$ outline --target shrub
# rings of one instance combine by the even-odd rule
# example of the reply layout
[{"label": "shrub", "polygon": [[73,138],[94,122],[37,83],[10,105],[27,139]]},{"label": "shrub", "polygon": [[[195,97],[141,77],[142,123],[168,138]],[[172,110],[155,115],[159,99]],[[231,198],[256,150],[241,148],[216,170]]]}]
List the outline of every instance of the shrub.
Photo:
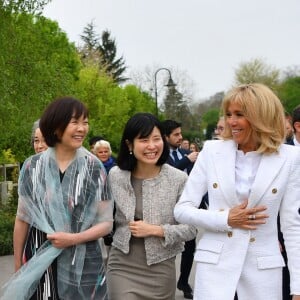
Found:
[{"label": "shrub", "polygon": [[16,213],[17,205],[17,193],[16,189],[15,189],[12,196],[9,200],[7,204],[5,205],[0,204],[0,256],[5,255],[9,255],[13,254],[13,234],[14,222]]},{"label": "shrub", "polygon": [[9,255],[13,254],[13,232],[14,222],[15,216],[1,208],[0,209],[0,255]]}]

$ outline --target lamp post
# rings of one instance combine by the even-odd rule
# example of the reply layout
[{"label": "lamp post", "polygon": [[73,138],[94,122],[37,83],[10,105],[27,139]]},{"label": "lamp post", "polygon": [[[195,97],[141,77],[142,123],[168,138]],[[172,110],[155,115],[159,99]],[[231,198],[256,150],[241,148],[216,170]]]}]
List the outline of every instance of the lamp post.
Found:
[{"label": "lamp post", "polygon": [[171,75],[171,71],[169,69],[165,68],[160,68],[155,72],[154,77],[154,82],[155,98],[156,112],[156,116],[158,116],[158,102],[157,85],[157,76],[158,72],[164,70],[168,72],[169,74],[169,78],[168,82],[165,86],[169,87],[167,88],[173,87],[177,86],[176,85],[173,80]]}]

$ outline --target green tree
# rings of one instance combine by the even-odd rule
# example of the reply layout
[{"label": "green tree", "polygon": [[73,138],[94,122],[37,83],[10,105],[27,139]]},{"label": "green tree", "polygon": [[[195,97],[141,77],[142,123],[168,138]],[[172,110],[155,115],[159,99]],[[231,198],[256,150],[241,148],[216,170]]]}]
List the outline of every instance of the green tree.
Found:
[{"label": "green tree", "polygon": [[272,88],[276,88],[279,82],[279,77],[280,71],[272,66],[268,65],[261,59],[256,58],[246,62],[242,62],[235,71],[235,84],[239,84],[258,83],[262,83]]},{"label": "green tree", "polygon": [[154,113],[155,109],[155,105],[150,95],[141,91],[136,87],[132,85],[128,85],[124,87],[119,86],[108,76],[95,66],[86,66],[80,70],[79,80],[76,85],[76,96],[84,101],[88,106],[90,113],[89,119],[90,127],[89,136],[101,135],[110,142],[114,151],[118,151],[121,135],[125,124],[131,115],[141,111]]},{"label": "green tree", "polygon": [[187,106],[186,102],[183,98],[183,95],[177,90],[175,86],[173,86],[168,88],[167,93],[163,101],[164,101],[164,114],[166,119],[171,119],[179,121],[181,121],[182,117],[182,112],[186,111],[187,110]]},{"label": "green tree", "polygon": [[115,39],[112,39],[108,30],[102,31],[101,39],[96,32],[94,23],[92,22],[87,24],[81,36],[82,41],[84,42],[83,46],[78,49],[82,60],[85,65],[92,65],[94,64],[98,66],[100,70],[104,70],[108,76],[110,76],[115,82],[119,84],[126,81],[128,79],[122,76],[126,69],[125,62],[123,56],[117,59],[117,49]]},{"label": "green tree", "polygon": [[296,106],[300,104],[300,77],[288,77],[279,85],[278,90],[278,95],[282,102],[284,106],[286,111],[290,114]]},{"label": "green tree", "polygon": [[101,56],[99,50],[98,51],[100,37],[99,36],[96,32],[95,30],[95,26],[93,22],[89,23],[88,23],[84,29],[83,33],[80,37],[84,43],[82,47],[78,47],[78,49],[81,59],[85,66],[86,65],[96,65],[101,69],[105,69],[101,65]]},{"label": "green tree", "polygon": [[39,118],[46,105],[55,98],[59,96],[73,93],[74,89],[74,84],[77,79],[80,66],[80,62],[74,45],[69,42],[65,33],[60,30],[57,23],[43,17],[24,13],[14,14],[4,9],[0,9],[0,42],[1,46],[0,51],[0,112],[1,116],[0,123],[1,132],[0,139],[0,149],[11,149],[20,162],[26,157],[32,153],[30,142],[31,127],[34,121]]},{"label": "green tree", "polygon": [[213,134],[214,132],[214,128],[215,128],[219,118],[220,114],[220,110],[215,108],[209,110],[205,113],[203,114],[201,122],[201,127],[203,131],[206,140],[207,139],[212,139]]},{"label": "green tree", "polygon": [[98,47],[99,43],[99,36],[95,31],[95,26],[93,22],[89,23],[88,23],[84,29],[83,34],[80,36],[83,41],[86,48],[91,51],[91,50],[95,50]]},{"label": "green tree", "polygon": [[165,98],[164,99],[164,117],[167,119],[172,119],[177,121],[182,124],[182,129],[185,137],[190,136],[199,137],[199,123],[196,116],[192,114],[189,106],[182,93],[178,92],[177,88],[172,86],[173,87],[169,87]]},{"label": "green tree", "polygon": [[119,58],[115,57],[117,56],[117,49],[115,39],[111,38],[111,34],[108,30],[104,30],[102,33],[101,38],[102,42],[98,47],[98,49],[101,55],[102,64],[105,67],[107,74],[111,76],[115,82],[120,83],[124,82],[128,79],[127,78],[122,76],[126,69],[126,68],[123,56]]}]

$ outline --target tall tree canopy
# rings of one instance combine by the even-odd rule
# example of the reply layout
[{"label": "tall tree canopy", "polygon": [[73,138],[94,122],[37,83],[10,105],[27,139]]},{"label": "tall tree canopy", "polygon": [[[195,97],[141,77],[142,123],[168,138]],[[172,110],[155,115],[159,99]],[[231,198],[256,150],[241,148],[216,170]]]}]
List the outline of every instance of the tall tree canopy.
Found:
[{"label": "tall tree canopy", "polygon": [[90,112],[89,119],[90,129],[89,136],[101,135],[111,143],[113,149],[116,151],[119,147],[121,136],[124,126],[130,116],[137,112],[147,112],[154,113],[155,109],[155,105],[150,95],[144,92],[142,92],[136,87],[132,85],[121,87],[115,84],[112,79],[98,69],[97,66],[86,66],[81,69],[79,79],[76,85],[76,96],[79,98],[84,100],[88,107]]},{"label": "tall tree canopy", "polygon": [[101,35],[101,40],[95,30],[95,25],[91,21],[84,29],[83,34],[80,36],[84,43],[82,47],[81,46],[79,50],[82,59],[85,64],[95,64],[99,66],[99,69],[105,70],[106,74],[112,78],[114,82],[119,84],[124,82],[128,79],[122,76],[126,70],[125,62],[123,56],[117,59],[117,52],[116,41],[112,38],[110,33],[108,30],[104,30]]},{"label": "tall tree canopy", "polygon": [[164,115],[166,119],[172,119],[182,123],[183,131],[194,131],[199,129],[198,126],[199,125],[197,120],[192,114],[189,106],[187,102],[181,93],[177,90],[175,86],[172,86],[168,88],[166,96],[164,99]]},{"label": "tall tree canopy", "polygon": [[34,14],[40,14],[45,6],[52,1],[50,0],[0,0],[0,7],[4,8],[8,11],[15,13],[18,12],[22,12]]},{"label": "tall tree canopy", "polygon": [[272,66],[266,64],[262,59],[256,58],[246,62],[242,62],[235,71],[235,84],[260,83],[264,84],[272,88],[276,88],[279,82],[280,71]]},{"label": "tall tree canopy", "polygon": [[186,101],[184,101],[182,94],[175,88],[177,87],[169,87],[165,98],[164,101],[164,112],[165,116],[167,119],[171,119],[179,121],[181,120],[181,116],[182,108],[186,105]]},{"label": "tall tree canopy", "polygon": [[122,76],[126,69],[124,60],[122,55],[119,59],[116,56],[117,52],[115,39],[111,38],[110,33],[110,32],[106,30],[102,32],[102,37],[101,35],[102,42],[99,46],[98,48],[101,55],[102,63],[104,65],[108,75],[112,76],[113,80],[118,83],[122,83],[128,79]]}]

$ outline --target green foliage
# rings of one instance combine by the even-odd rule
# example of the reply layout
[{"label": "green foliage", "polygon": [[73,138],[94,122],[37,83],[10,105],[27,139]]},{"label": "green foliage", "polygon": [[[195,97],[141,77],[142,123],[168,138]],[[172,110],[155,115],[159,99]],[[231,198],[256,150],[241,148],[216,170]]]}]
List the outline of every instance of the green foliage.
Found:
[{"label": "green foliage", "polygon": [[235,72],[235,83],[238,84],[259,83],[263,83],[271,88],[275,88],[278,84],[279,80],[279,70],[267,64],[261,59],[256,58],[248,62],[242,62],[238,67]]},{"label": "green foliage", "polygon": [[202,130],[204,130],[205,139],[211,139],[214,131],[214,129],[219,119],[220,113],[221,112],[217,109],[210,109],[210,110],[203,114],[202,119],[201,126]]},{"label": "green foliage", "polygon": [[204,113],[202,119],[203,123],[208,124],[216,124],[218,121],[220,115],[220,111],[217,109],[212,109],[208,110],[205,114]]},{"label": "green foliage", "polygon": [[17,193],[16,189],[15,189],[12,196],[9,200],[8,204],[4,205],[0,203],[0,256],[3,255],[9,255],[13,254],[13,233],[14,223],[17,207]]},{"label": "green foliage", "polygon": [[0,9],[0,67],[1,71],[0,76],[0,127],[1,131],[0,142],[0,149],[11,149],[16,156],[17,160],[22,161],[32,153],[30,141],[30,134],[33,122],[38,119],[48,103],[58,96],[74,93],[74,83],[77,79],[80,66],[80,61],[74,45],[69,42],[65,33],[61,31],[56,22],[51,21],[43,17],[30,15],[24,13],[18,14],[12,14]]},{"label": "green foliage", "polygon": [[0,164],[6,164],[15,163],[17,162],[14,153],[13,155],[11,149],[6,149],[8,150],[2,150],[2,152],[0,152]]},{"label": "green foliage", "polygon": [[290,114],[296,106],[300,104],[300,77],[289,77],[284,80],[280,85],[278,89],[278,95],[282,102],[284,106],[286,111]]},{"label": "green foliage", "polygon": [[152,96],[147,93],[142,91],[134,85],[127,85],[122,89],[125,94],[127,99],[130,99],[131,103],[131,110],[128,115],[132,115],[137,112],[144,112],[155,113],[155,103],[153,100]]},{"label": "green foliage", "polygon": [[187,101],[183,99],[183,95],[177,90],[175,86],[170,86],[167,91],[167,94],[164,100],[164,110],[165,118],[168,119],[176,120],[182,123],[185,127],[189,128],[191,117],[190,119],[191,115],[187,104]]},{"label": "green foliage", "polygon": [[122,76],[126,69],[124,59],[122,55],[120,58],[116,58],[117,52],[115,39],[111,38],[110,33],[110,32],[106,30],[102,32],[102,37],[101,35],[102,42],[103,43],[98,46],[99,53],[100,51],[101,62],[103,66],[105,66],[106,71],[108,75],[112,77],[115,82],[120,83],[124,82],[128,79]]},{"label": "green foliage", "polygon": [[[11,151],[11,149],[7,149],[9,150],[4,150],[0,151],[0,161],[1,169],[0,182],[5,180],[10,181],[14,181],[12,182],[17,183],[19,174],[19,166],[17,163],[17,161],[14,154]],[[4,165],[7,164],[16,164],[12,167],[8,167]],[[6,171],[6,179],[5,176],[4,171]]]},{"label": "green foliage", "polygon": [[14,218],[15,217],[11,215],[0,209],[0,256],[5,255],[9,255],[13,253],[13,236]]}]

